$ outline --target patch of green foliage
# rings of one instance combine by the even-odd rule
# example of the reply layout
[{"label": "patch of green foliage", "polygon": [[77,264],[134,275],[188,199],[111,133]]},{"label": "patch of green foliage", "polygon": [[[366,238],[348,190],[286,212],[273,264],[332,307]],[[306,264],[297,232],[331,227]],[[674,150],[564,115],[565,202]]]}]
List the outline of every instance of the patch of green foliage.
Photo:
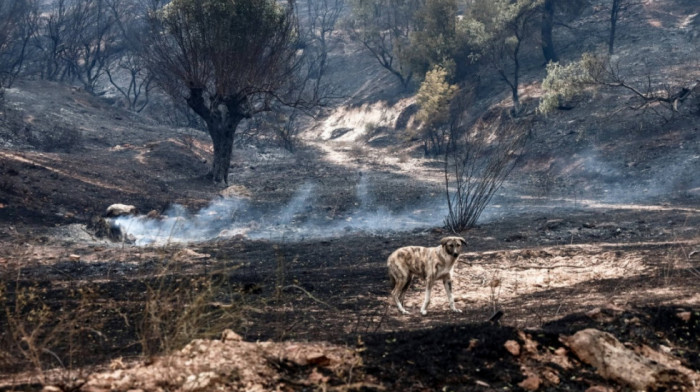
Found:
[{"label": "patch of green foliage", "polygon": [[556,62],[549,63],[547,66],[547,75],[542,83],[543,95],[538,106],[537,111],[542,114],[547,114],[552,112],[558,108],[564,103],[583,93],[585,89],[594,85],[601,68],[604,64],[604,60],[593,54],[585,52],[579,60],[566,65],[562,65]]}]

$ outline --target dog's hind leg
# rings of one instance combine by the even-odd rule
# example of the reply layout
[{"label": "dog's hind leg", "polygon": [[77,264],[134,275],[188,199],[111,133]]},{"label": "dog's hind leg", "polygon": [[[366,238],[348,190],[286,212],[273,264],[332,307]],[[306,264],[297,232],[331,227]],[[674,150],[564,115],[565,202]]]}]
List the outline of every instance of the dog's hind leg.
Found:
[{"label": "dog's hind leg", "polygon": [[408,277],[405,284],[403,286],[399,295],[401,302],[403,302],[403,297],[404,299],[405,294],[409,288],[411,284],[413,277],[413,275],[412,274],[408,276]]},{"label": "dog's hind leg", "polygon": [[412,276],[411,272],[404,270],[398,266],[393,254],[388,258],[388,265],[389,275],[393,286],[391,292],[391,296],[395,302],[400,312],[404,314],[410,314],[403,306],[402,302],[403,296],[410,283]]},{"label": "dog's hind leg", "polygon": [[453,296],[452,289],[452,282],[449,278],[444,278],[443,281],[444,287],[448,298],[450,309],[456,312],[461,313],[462,311],[456,308]]},{"label": "dog's hind leg", "polygon": [[[412,274],[409,274],[404,285],[402,286],[400,291],[398,295],[398,303],[401,304],[399,308],[403,308],[403,302],[405,295],[411,284],[413,276]],[[409,314],[409,312],[405,312],[404,314]]]},{"label": "dog's hind leg", "polygon": [[403,295],[404,295],[407,288],[410,284],[410,280],[411,280],[410,276],[406,277],[400,276],[402,277],[394,278],[395,283],[391,293],[392,298],[393,298],[400,312],[404,314],[411,314],[407,311],[406,311],[402,304]]},{"label": "dog's hind leg", "polygon": [[420,312],[423,316],[427,314],[427,308],[430,302],[431,292],[434,282],[432,279],[428,278],[426,280],[426,289],[425,296]]}]

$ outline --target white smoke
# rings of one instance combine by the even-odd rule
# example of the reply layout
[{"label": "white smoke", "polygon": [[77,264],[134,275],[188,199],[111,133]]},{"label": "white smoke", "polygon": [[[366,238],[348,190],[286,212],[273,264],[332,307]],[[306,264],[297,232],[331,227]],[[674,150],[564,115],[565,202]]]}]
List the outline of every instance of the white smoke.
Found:
[{"label": "white smoke", "polygon": [[[553,170],[549,173],[553,186],[546,193],[546,202],[558,207],[577,208],[587,203],[624,204],[644,205],[649,204],[658,204],[691,192],[700,186],[700,177],[695,174],[700,166],[700,155],[678,153],[673,156],[664,155],[654,158],[648,158],[641,156],[626,159],[618,155],[605,155],[594,149],[590,149],[574,154],[570,157],[560,159]],[[509,189],[510,194],[514,196],[527,196],[515,189]]]},{"label": "white smoke", "polygon": [[223,198],[212,201],[208,206],[193,214],[189,213],[183,206],[177,204],[172,206],[164,213],[162,218],[153,219],[146,216],[124,216],[116,218],[113,223],[120,228],[122,232],[134,238],[138,245],[188,242],[199,241],[203,239],[215,238],[220,233],[230,227],[230,222],[236,219],[238,213],[243,213],[248,210],[246,201],[239,198]]},{"label": "white smoke", "polygon": [[[118,217],[112,222],[139,245],[198,242],[242,236],[249,239],[283,242],[339,237],[354,233],[377,234],[414,231],[443,225],[447,212],[443,190],[430,197],[423,197],[422,202],[400,210],[379,204],[373,194],[369,175],[361,175],[355,187],[356,208],[342,214],[327,213],[321,210],[318,198],[321,190],[315,183],[304,183],[285,204],[278,207],[262,207],[244,198],[230,197],[216,199],[203,209],[193,213],[178,205],[172,206],[161,219],[152,219],[145,216]],[[517,182],[507,183],[479,218],[480,223],[504,219],[515,214],[537,211],[545,212],[555,208],[583,208],[594,207],[596,203],[618,204],[633,203],[655,203],[670,196],[668,192],[700,189],[700,180],[696,173],[700,156],[691,155],[667,161],[665,165],[658,165],[631,178],[626,177],[626,169],[592,152],[578,155],[561,175],[570,176],[574,179],[560,194],[534,198],[523,194]]]},{"label": "white smoke", "polygon": [[369,182],[366,176],[362,176],[356,186],[357,208],[340,217],[331,217],[314,210],[318,186],[311,183],[303,184],[286,204],[276,209],[264,209],[242,198],[230,197],[214,200],[206,207],[194,213],[189,213],[182,205],[175,205],[168,209],[160,220],[143,216],[125,216],[117,218],[112,222],[138,245],[198,242],[242,236],[251,239],[278,241],[294,241],[335,237],[355,233],[370,233],[402,232],[442,225],[446,212],[443,199],[438,197],[411,208],[393,212],[386,206],[376,206],[371,194]]}]

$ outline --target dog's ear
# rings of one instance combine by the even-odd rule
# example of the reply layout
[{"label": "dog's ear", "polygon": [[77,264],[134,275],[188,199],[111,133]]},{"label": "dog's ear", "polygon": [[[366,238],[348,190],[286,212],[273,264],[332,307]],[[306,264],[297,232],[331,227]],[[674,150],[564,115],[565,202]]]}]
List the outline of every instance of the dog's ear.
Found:
[{"label": "dog's ear", "polygon": [[462,245],[466,246],[467,244],[466,240],[464,238],[460,237],[459,236],[459,240],[462,244]]},{"label": "dog's ear", "polygon": [[450,239],[450,237],[445,237],[441,239],[440,243],[442,246],[446,245],[446,244]]}]

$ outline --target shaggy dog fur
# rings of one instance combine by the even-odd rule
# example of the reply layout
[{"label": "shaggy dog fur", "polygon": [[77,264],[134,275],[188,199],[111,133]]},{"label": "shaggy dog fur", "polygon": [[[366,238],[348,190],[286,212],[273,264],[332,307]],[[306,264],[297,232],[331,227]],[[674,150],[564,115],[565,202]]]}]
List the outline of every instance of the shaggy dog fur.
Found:
[{"label": "shaggy dog fur", "polygon": [[442,280],[447,294],[450,308],[456,312],[462,312],[455,307],[451,281],[455,263],[466,242],[464,238],[452,236],[443,238],[439,246],[433,247],[410,246],[399,248],[390,255],[387,261],[390,276],[393,286],[391,294],[399,309],[403,314],[409,314],[403,306],[402,300],[414,276],[418,276],[426,281],[426,288],[425,297],[420,311],[422,315],[426,315],[430,300],[431,290],[436,280]]}]

